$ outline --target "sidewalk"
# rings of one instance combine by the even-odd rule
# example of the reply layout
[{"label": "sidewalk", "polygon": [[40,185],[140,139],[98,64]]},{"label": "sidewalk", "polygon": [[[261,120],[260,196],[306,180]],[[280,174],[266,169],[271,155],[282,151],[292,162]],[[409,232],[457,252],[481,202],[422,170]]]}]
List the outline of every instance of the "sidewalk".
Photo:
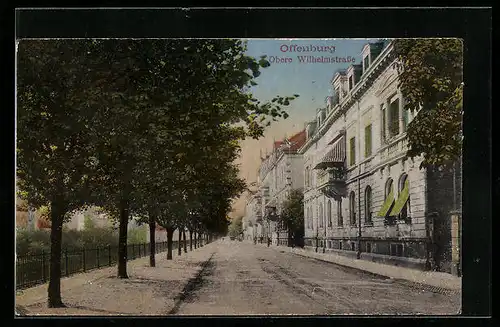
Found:
[{"label": "sidewalk", "polygon": [[[407,281],[413,283],[430,286],[436,288],[460,292],[462,288],[462,281],[461,277],[454,276],[450,274],[441,272],[425,271],[378,263],[365,260],[354,259],[330,253],[318,253],[299,248],[294,248],[282,246],[271,245],[270,248],[281,251],[289,252],[299,255],[333,263],[342,266],[356,269],[383,276],[398,280]],[[258,245],[268,247],[264,243]]]},{"label": "sidewalk", "polygon": [[156,255],[156,268],[149,267],[149,256],[127,262],[127,271],[130,279],[120,279],[116,277],[117,270],[116,266],[75,275],[61,279],[61,287],[62,299],[68,308],[47,308],[47,284],[42,285],[16,292],[16,307],[25,315],[164,315],[174,308],[177,299],[189,280],[195,277],[201,269],[203,265],[217,249],[219,241],[216,241],[178,256],[176,248],[173,252],[173,260],[166,260],[166,251]]}]

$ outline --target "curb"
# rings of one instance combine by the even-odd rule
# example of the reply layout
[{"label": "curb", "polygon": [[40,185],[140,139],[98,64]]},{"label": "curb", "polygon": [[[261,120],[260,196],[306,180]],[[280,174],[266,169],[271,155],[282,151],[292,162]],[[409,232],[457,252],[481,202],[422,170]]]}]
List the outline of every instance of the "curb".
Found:
[{"label": "curb", "polygon": [[[287,252],[296,255],[311,259],[336,265],[344,268],[361,272],[373,276],[384,279],[390,279],[397,283],[406,285],[412,289],[423,290],[446,295],[461,295],[461,290],[427,284],[422,283],[409,280],[402,278],[396,278],[389,276],[376,273],[360,268],[334,262],[326,260],[327,259],[318,258],[307,255],[307,253],[298,253],[291,250],[285,251]],[[275,246],[273,248],[280,251],[280,248]]]}]

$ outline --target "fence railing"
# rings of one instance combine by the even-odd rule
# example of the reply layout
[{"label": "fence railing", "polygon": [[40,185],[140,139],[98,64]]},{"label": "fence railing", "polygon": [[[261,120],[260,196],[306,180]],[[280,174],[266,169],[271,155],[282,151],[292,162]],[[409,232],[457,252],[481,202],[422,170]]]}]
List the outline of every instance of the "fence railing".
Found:
[{"label": "fence railing", "polygon": [[[79,273],[111,266],[117,264],[118,258],[118,246],[108,246],[99,248],[84,248],[77,250],[71,250],[63,249],[61,255],[61,276],[64,277]],[[17,256],[16,261],[16,289],[23,289],[47,282],[50,276],[50,252],[42,252],[40,253]],[[127,244],[127,260],[132,260],[150,255],[150,247],[149,243],[143,243],[139,244]],[[155,251],[157,253],[165,252],[168,248],[167,242],[156,242]],[[172,241],[172,253],[178,253],[179,241]],[[200,240],[202,245],[209,243],[205,240]],[[187,240],[187,248],[189,251],[189,240]]]}]

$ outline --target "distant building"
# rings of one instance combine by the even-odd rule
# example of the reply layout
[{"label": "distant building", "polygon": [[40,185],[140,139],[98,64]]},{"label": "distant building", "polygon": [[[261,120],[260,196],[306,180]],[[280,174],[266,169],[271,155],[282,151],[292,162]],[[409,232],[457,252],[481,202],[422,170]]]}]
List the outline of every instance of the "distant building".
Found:
[{"label": "distant building", "polygon": [[263,219],[259,224],[261,226],[259,235],[266,239],[271,238],[273,244],[286,244],[288,239],[287,231],[278,222],[278,218],[283,208],[283,204],[289,195],[291,190],[303,187],[303,161],[302,154],[298,153],[298,149],[302,147],[306,140],[306,131],[303,130],[298,133],[281,141],[274,142],[272,152],[264,158],[261,158],[261,163],[259,171],[260,208]]}]

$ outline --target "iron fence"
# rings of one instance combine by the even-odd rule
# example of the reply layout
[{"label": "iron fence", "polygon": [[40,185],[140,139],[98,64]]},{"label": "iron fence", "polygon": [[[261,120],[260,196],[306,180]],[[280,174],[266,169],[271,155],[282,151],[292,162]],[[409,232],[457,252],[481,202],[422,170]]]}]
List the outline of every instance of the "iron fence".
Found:
[{"label": "iron fence", "polygon": [[[61,276],[64,277],[96,269],[113,266],[118,262],[118,246],[109,246],[99,248],[85,248],[78,250],[63,250],[61,254]],[[41,251],[42,253],[17,256],[16,261],[16,289],[23,289],[47,282],[50,275],[50,253]],[[139,244],[127,244],[127,260],[132,260],[150,255],[150,250],[149,243],[143,243]],[[167,252],[167,242],[156,242],[156,253]],[[179,246],[178,241],[172,241],[172,253]],[[208,244],[205,240],[201,244]]]}]

